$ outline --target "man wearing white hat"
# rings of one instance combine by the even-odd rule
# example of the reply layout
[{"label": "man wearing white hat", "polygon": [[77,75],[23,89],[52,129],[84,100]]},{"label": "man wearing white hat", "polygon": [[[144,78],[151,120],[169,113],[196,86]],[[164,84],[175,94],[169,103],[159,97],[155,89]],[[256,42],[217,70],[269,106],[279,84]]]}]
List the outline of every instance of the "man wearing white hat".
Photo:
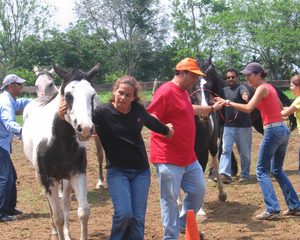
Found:
[{"label": "man wearing white hat", "polygon": [[22,214],[22,212],[15,208],[17,199],[16,183],[17,175],[10,156],[11,150],[11,143],[14,135],[21,136],[22,127],[16,122],[16,112],[21,111],[30,101],[30,99],[21,98],[17,99],[17,98],[21,93],[25,80],[14,74],[9,74],[4,78],[2,87],[0,89],[4,91],[0,94],[0,221],[11,221],[16,219],[15,215]]}]

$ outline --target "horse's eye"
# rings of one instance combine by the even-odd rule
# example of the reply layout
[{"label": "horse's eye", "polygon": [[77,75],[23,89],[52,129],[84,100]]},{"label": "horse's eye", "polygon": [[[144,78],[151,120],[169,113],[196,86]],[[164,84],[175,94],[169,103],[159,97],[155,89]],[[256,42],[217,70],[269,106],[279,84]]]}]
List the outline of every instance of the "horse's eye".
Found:
[{"label": "horse's eye", "polygon": [[94,103],[95,93],[91,98],[91,103],[92,109],[93,111],[95,107]]},{"label": "horse's eye", "polygon": [[71,93],[67,92],[64,97],[66,102],[70,109],[72,108],[73,102],[73,95]]},{"label": "horse's eye", "polygon": [[55,84],[52,83],[50,83],[49,86],[51,87]]}]

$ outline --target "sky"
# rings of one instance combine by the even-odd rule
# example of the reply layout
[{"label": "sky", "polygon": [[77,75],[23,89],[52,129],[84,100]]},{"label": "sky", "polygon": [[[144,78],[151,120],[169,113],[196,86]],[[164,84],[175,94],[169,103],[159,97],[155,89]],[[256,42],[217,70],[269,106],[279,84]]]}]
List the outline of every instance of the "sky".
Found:
[{"label": "sky", "polygon": [[55,15],[54,13],[53,20],[54,24],[58,25],[58,26],[60,30],[64,30],[68,27],[69,23],[74,21],[76,19],[74,14],[73,13],[73,8],[75,7],[74,0],[47,0],[45,1],[57,8],[57,11]]},{"label": "sky", "polygon": [[[59,27],[59,29],[63,31],[66,30],[69,25],[70,22],[74,22],[76,18],[74,14],[73,15],[73,10],[75,6],[74,2],[76,1],[74,0],[44,0],[47,2],[53,6],[54,6],[57,8],[57,12],[56,13],[53,17],[53,23]],[[165,5],[169,4],[169,0],[161,0],[161,2]]]}]

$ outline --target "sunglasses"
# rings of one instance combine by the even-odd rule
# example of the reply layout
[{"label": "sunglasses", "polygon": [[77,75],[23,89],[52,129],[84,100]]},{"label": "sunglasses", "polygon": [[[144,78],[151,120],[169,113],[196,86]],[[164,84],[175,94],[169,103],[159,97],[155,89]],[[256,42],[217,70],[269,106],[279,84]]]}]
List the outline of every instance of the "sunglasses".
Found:
[{"label": "sunglasses", "polygon": [[227,79],[235,79],[237,77],[233,76],[228,76]]}]

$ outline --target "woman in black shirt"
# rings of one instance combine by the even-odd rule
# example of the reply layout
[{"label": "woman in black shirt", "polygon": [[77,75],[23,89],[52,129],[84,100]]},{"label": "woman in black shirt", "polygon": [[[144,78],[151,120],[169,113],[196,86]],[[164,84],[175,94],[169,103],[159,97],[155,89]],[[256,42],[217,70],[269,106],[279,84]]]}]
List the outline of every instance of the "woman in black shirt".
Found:
[{"label": "woman in black shirt", "polygon": [[142,129],[144,125],[151,130],[162,134],[167,137],[171,137],[174,133],[173,129],[171,124],[165,125],[146,111],[143,105],[139,103],[139,99],[138,93],[140,86],[136,79],[130,76],[124,76],[116,81],[113,88],[113,95],[109,103],[97,107],[93,113],[93,120],[96,131],[101,140],[106,155],[107,165],[106,164],[107,172],[106,176],[108,188],[114,207],[114,211],[111,235],[110,240],[133,239],[144,239],[144,227],[147,199],[150,183],[150,172],[145,145],[141,133]]}]

